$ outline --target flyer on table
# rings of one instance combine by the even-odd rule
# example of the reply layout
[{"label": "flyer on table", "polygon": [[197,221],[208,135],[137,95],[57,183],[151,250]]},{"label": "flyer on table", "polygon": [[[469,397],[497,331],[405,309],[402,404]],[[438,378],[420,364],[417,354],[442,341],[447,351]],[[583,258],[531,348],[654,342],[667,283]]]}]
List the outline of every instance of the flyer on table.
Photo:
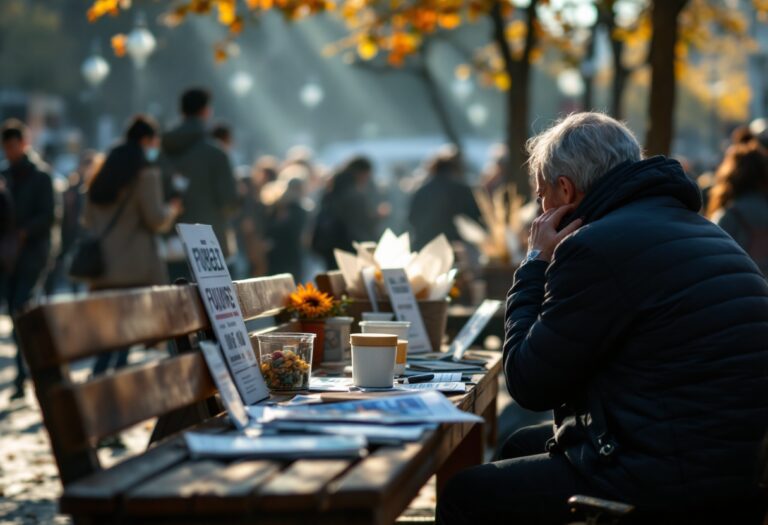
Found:
[{"label": "flyer on table", "polygon": [[411,322],[408,337],[408,349],[409,355],[441,350],[438,348],[432,349],[418,304],[412,290],[406,273],[403,268],[392,268],[388,269],[382,269],[382,273],[392,306],[398,320]]},{"label": "flyer on table", "polygon": [[219,243],[210,225],[199,225],[179,224],[176,229],[184,245],[190,267],[197,282],[202,300],[242,400],[247,404],[252,404],[268,397],[269,392],[259,368],[257,359],[251,345],[240,307],[237,295]]},{"label": "flyer on table", "polygon": [[201,341],[200,347],[205,359],[212,377],[220,395],[231,421],[238,429],[243,430],[248,426],[249,420],[247,412],[240,396],[233,381],[230,373],[222,357],[219,349],[219,345],[209,341]]}]

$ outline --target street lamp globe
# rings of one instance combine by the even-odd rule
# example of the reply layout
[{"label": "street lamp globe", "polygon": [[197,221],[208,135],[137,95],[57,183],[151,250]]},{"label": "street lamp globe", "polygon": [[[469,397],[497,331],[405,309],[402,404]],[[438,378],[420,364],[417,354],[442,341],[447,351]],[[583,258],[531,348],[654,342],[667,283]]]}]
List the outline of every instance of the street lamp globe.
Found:
[{"label": "street lamp globe", "polygon": [[557,85],[560,91],[564,96],[576,98],[582,95],[585,90],[585,85],[581,74],[577,69],[564,69],[557,77]]},{"label": "street lamp globe", "polygon": [[126,42],[126,51],[132,60],[135,66],[140,69],[144,67],[149,57],[154,51],[156,47],[156,40],[152,33],[148,30],[145,18],[143,14],[139,12],[134,29],[127,35]]},{"label": "street lamp globe", "polygon": [[243,97],[249,93],[253,87],[254,81],[252,76],[247,71],[239,71],[234,74],[230,80],[230,87],[236,96]]},{"label": "street lamp globe", "polygon": [[310,81],[301,88],[299,95],[301,103],[307,108],[312,109],[319,105],[322,101],[324,97],[324,92],[321,86],[315,81]]},{"label": "street lamp globe", "polygon": [[457,100],[461,102],[466,101],[468,97],[472,94],[474,88],[472,83],[470,79],[466,78],[456,78],[452,84],[452,91]]},{"label": "street lamp globe", "polygon": [[488,109],[483,104],[479,103],[473,103],[467,110],[467,116],[469,120],[472,125],[478,128],[483,126],[487,122],[488,118]]},{"label": "street lamp globe", "polygon": [[93,88],[97,88],[106,78],[109,75],[110,67],[107,61],[99,54],[96,52],[91,56],[85,59],[81,67],[81,73],[88,84]]}]

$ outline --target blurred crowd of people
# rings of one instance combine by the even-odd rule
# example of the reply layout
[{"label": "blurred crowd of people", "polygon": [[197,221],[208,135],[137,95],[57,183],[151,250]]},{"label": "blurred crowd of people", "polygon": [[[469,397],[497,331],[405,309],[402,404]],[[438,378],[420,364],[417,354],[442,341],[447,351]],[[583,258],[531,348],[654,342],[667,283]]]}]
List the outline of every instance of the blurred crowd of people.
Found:
[{"label": "blurred crowd of people", "polygon": [[[297,146],[282,159],[264,155],[251,166],[233,167],[231,152],[238,136],[228,125],[212,123],[212,96],[204,89],[189,89],[180,96],[180,124],[164,133],[149,116],[137,115],[129,122],[119,143],[107,152],[85,151],[78,166],[67,178],[57,178],[30,146],[24,124],[13,119],[2,126],[2,144],[6,165],[0,185],[0,269],[4,273],[2,298],[13,316],[41,289],[48,294],[65,290],[101,290],[169,283],[189,277],[183,249],[173,230],[176,222],[211,224],[221,243],[234,279],[290,272],[297,281],[311,279],[320,270],[335,268],[334,249],[353,250],[353,242],[376,240],[386,228],[409,232],[416,250],[442,232],[452,241],[462,241],[453,219],[461,214],[482,224],[481,212],[466,177],[465,163],[456,149],[448,146],[433,154],[415,174],[403,169],[377,180],[372,161],[359,155],[330,170],[315,162],[310,151]],[[745,128],[737,130],[721,164],[712,177],[699,179],[709,201],[703,212],[730,233],[767,273],[768,267],[768,131]],[[68,279],[69,263],[83,238],[100,239],[105,271],[83,283]],[[486,172],[479,178],[479,186],[491,194],[506,185],[507,159],[503,146],[494,150]],[[127,353],[119,353],[115,361],[96,364],[100,371],[124,364]],[[20,356],[16,388],[19,396],[25,378]]]},{"label": "blurred crowd of people", "polygon": [[761,119],[748,126],[741,126],[732,133],[731,142],[709,185],[704,187],[704,194],[706,198],[706,216],[730,234],[753,259],[760,268],[764,275],[768,275],[768,121]]}]

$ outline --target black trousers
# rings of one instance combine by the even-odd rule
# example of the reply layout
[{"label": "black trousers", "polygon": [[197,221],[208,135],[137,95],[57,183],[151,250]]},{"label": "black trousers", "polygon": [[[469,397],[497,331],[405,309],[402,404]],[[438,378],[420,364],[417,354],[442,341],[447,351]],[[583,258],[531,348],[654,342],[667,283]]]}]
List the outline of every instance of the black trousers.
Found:
[{"label": "black trousers", "polygon": [[601,497],[606,497],[595,489],[559,454],[551,455],[545,451],[545,444],[553,435],[552,423],[546,423],[524,428],[513,433],[501,448],[500,460],[464,470],[450,480],[438,499],[436,520],[439,525],[502,523],[506,525],[527,524],[565,524],[573,519],[568,513],[567,501],[570,496],[577,494]]},{"label": "black trousers", "polygon": [[7,278],[5,285],[5,294],[9,312],[13,321],[13,329],[12,336],[16,345],[16,353],[15,360],[17,368],[17,373],[14,384],[17,389],[22,389],[27,377],[27,373],[21,348],[17,333],[15,319],[24,309],[27,304],[32,298],[36,288],[44,278],[44,274],[48,263],[47,256],[48,248],[44,246],[21,252],[17,261],[14,270]]}]

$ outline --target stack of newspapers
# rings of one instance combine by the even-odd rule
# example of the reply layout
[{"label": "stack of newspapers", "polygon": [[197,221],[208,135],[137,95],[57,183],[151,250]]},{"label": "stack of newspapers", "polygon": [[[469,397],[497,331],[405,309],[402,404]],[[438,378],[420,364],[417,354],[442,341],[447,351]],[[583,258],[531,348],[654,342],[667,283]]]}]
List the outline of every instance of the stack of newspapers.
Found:
[{"label": "stack of newspapers", "polygon": [[193,457],[271,457],[285,459],[319,457],[352,457],[364,455],[368,446],[374,444],[389,444],[420,440],[425,434],[443,423],[478,423],[484,421],[481,417],[460,410],[439,391],[424,391],[377,398],[333,403],[294,402],[288,405],[252,406],[245,407],[248,420],[238,431],[222,434],[189,432],[185,434],[186,443]]}]

